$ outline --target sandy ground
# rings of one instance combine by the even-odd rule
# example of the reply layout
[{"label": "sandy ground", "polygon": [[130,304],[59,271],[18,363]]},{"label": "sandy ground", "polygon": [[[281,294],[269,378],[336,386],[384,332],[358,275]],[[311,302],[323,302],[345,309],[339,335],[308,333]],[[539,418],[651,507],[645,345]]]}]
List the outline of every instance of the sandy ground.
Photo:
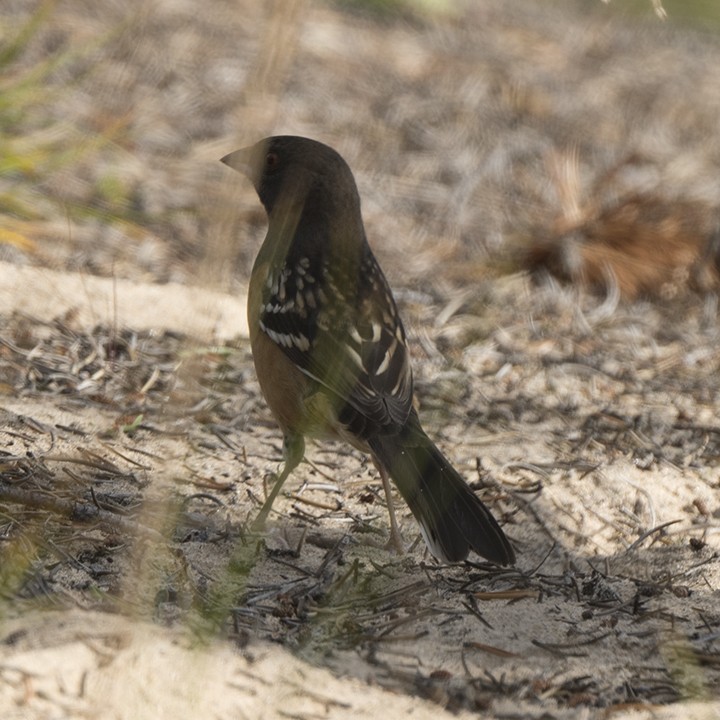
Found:
[{"label": "sandy ground", "polygon": [[[387,526],[376,476],[363,459],[341,446],[315,446],[277,507],[278,514],[262,543],[241,530],[279,457],[279,438],[258,397],[242,341],[221,361],[217,349],[190,341],[160,315],[152,333],[137,333],[133,354],[101,363],[105,375],[72,357],[82,331],[22,325],[22,338],[35,337],[24,368],[66,387],[7,394],[3,397],[4,500],[15,500],[5,511],[6,592],[14,592],[3,623],[0,697],[8,717],[196,717],[202,711],[218,717],[369,717],[383,707],[394,716],[439,717],[440,709],[514,717],[593,717],[592,708],[610,708],[614,717],[641,710],[639,717],[712,717],[709,705],[697,704],[699,716],[646,706],[713,696],[717,688],[718,565],[716,431],[698,403],[693,422],[680,419],[689,411],[667,406],[668,388],[647,389],[637,378],[663,361],[637,362],[633,380],[614,377],[576,356],[558,326],[579,300],[546,290],[564,311],[540,313],[555,330],[533,345],[525,328],[504,329],[465,358],[478,375],[419,367],[429,426],[468,477],[475,478],[518,549],[519,567],[505,571],[482,564],[442,569],[424,554],[411,518],[403,512],[403,530],[413,549],[400,559],[381,549]],[[502,305],[499,287],[536,304],[543,294],[517,278],[496,282],[494,304]],[[604,344],[636,322],[618,318],[583,342]],[[125,314],[145,297],[141,286],[119,301]],[[109,342],[106,330],[84,336],[87,348]],[[20,348],[14,345],[3,356],[17,366]],[[672,367],[673,351],[657,352]],[[213,377],[205,392],[194,385]],[[448,417],[445,405],[459,393]]]},{"label": "sandy ground", "polygon": [[[33,197],[61,203],[44,216],[12,225],[33,240],[32,248],[7,245],[0,271],[0,706],[4,718],[323,718],[365,717],[626,718],[714,718],[720,714],[720,451],[717,300],[670,289],[662,298],[625,303],[510,272],[503,250],[529,227],[567,211],[547,159],[573,157],[581,185],[633,149],[645,154],[618,182],[673,197],[678,186],[712,213],[718,145],[703,134],[717,118],[716,40],[651,25],[636,30],[602,10],[538,13],[534,4],[479,3],[461,15],[367,17],[320,3],[212,3],[213,14],[197,19],[193,5],[168,0],[129,14],[77,2],[61,5],[29,56],[128,23],[95,57],[95,73],[61,71],[48,110],[76,121],[81,134],[123,116],[125,132],[100,159],[44,176]],[[255,196],[215,160],[261,129],[312,135],[338,145],[357,172],[371,242],[388,271],[410,334],[423,423],[503,524],[518,553],[518,567],[501,569],[478,561],[444,568],[426,554],[408,511],[400,511],[408,552],[399,558],[383,549],[388,523],[378,477],[368,460],[344,445],[314,444],[278,502],[263,538],[247,530],[279,462],[281,441],[257,388],[246,338],[244,299],[247,268],[265,225]],[[120,221],[93,193],[100,174],[112,172],[141,216]],[[104,210],[99,219],[72,213],[72,203]],[[9,3],[5,18],[23,15],[23,3]]]}]

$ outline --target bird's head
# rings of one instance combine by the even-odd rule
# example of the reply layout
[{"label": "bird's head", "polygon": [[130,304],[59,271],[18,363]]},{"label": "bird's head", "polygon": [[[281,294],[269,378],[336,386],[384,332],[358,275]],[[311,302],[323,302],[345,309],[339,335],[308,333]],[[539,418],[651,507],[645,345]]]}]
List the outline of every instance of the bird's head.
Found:
[{"label": "bird's head", "polygon": [[315,140],[294,136],[276,136],[266,138],[253,145],[233,152],[221,158],[221,162],[247,176],[252,182],[260,199],[269,215],[280,197],[289,201],[295,199],[302,202],[315,189],[325,192],[325,197],[337,197],[339,193],[357,197],[357,191],[352,173],[343,158],[332,148]]}]

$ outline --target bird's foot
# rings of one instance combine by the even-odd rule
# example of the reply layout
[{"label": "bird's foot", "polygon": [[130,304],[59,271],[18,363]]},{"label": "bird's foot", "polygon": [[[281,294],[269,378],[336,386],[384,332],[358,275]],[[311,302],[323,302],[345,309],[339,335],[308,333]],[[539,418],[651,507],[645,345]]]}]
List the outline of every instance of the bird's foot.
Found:
[{"label": "bird's foot", "polygon": [[393,552],[400,556],[404,555],[406,551],[400,531],[395,524],[392,524],[388,541],[384,544],[384,549],[389,552]]},{"label": "bird's foot", "polygon": [[268,517],[277,494],[282,484],[278,475],[274,475],[273,488],[257,515],[250,525],[251,532],[260,532],[264,531]]},{"label": "bird's foot", "polygon": [[251,522],[250,527],[250,531],[253,533],[262,533],[265,529],[266,521],[266,517],[262,517],[258,516]]}]

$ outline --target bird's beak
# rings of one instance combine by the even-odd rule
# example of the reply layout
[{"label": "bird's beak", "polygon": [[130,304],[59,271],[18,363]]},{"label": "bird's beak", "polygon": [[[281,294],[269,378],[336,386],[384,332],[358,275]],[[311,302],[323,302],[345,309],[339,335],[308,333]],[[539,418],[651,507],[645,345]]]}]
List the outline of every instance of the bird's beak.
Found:
[{"label": "bird's beak", "polygon": [[252,147],[248,148],[244,148],[230,153],[221,158],[220,161],[235,170],[249,177],[252,172]]},{"label": "bird's beak", "polygon": [[258,144],[240,149],[230,153],[221,158],[221,162],[249,178],[256,185],[262,172],[265,154],[265,143],[258,143]]}]

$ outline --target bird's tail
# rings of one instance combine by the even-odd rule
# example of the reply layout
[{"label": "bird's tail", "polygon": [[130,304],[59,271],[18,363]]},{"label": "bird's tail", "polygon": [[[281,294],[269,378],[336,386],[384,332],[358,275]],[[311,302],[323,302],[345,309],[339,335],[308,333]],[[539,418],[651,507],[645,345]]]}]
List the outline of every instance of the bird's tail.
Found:
[{"label": "bird's tail", "polygon": [[397,434],[377,436],[369,440],[370,447],[395,483],[421,527],[424,538],[431,552],[439,559],[451,562],[464,560],[471,549],[492,562],[505,565],[515,563],[515,554],[506,536],[492,515],[417,423],[410,422]]}]

